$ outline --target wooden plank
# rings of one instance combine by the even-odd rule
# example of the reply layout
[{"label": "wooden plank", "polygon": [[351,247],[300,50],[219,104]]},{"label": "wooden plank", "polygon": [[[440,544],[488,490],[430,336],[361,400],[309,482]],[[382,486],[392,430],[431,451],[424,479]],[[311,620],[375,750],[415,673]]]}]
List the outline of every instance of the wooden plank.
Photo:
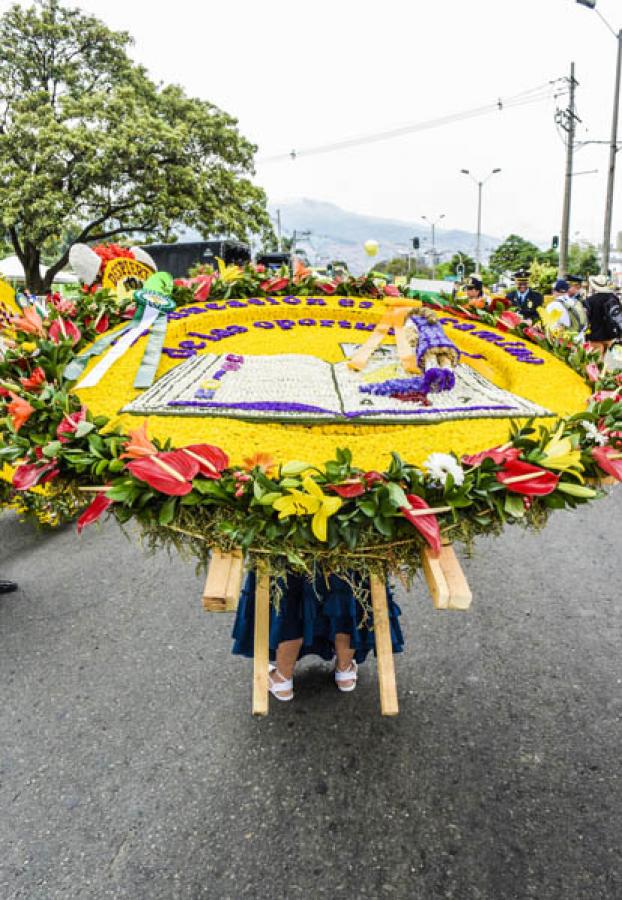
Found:
[{"label": "wooden plank", "polygon": [[383,315],[368,339],[359,348],[347,362],[348,368],[357,371],[364,369],[373,353],[383,342],[386,338],[389,330],[393,325],[396,313],[392,310],[387,310]]},{"label": "wooden plank", "polygon": [[215,548],[211,554],[208,572],[203,593],[203,606],[206,611],[215,612],[225,611],[226,605],[227,584],[229,580],[232,561],[232,554],[224,554]]},{"label": "wooden plank", "polygon": [[269,634],[269,574],[268,570],[257,571],[257,580],[255,606],[254,641],[254,665],[252,711],[253,715],[264,716],[268,714],[268,698]]},{"label": "wooden plank", "polygon": [[449,587],[439,559],[432,554],[431,548],[427,547],[423,549],[422,558],[423,570],[427,585],[431,595],[434,607],[437,609],[447,609],[449,602]]},{"label": "wooden plank", "polygon": [[449,589],[448,609],[461,610],[465,610],[470,607],[472,600],[472,594],[465,576],[451,544],[442,547],[439,561]]},{"label": "wooden plank", "polygon": [[395,338],[398,357],[405,372],[412,374],[419,371],[417,360],[407,336],[405,328],[405,322],[411,310],[407,308],[399,319],[396,317],[394,328],[395,328]]},{"label": "wooden plank", "polygon": [[225,593],[225,610],[228,612],[236,612],[242,585],[243,573],[243,555],[241,550],[236,550],[231,553],[231,564],[229,572],[229,576]]},{"label": "wooden plank", "polygon": [[373,574],[371,580],[371,593],[379,686],[381,714],[385,716],[395,716],[399,713],[397,694],[394,663],[391,638],[386,587],[384,581]]}]

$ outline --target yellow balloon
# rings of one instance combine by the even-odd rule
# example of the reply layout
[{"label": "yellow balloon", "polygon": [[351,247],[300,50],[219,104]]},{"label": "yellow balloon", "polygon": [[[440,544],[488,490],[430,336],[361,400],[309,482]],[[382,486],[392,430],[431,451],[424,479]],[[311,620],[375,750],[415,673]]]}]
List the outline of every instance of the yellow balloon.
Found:
[{"label": "yellow balloon", "polygon": [[365,242],[363,246],[365,251],[368,256],[373,257],[377,255],[379,249],[379,245],[377,241],[370,239]]}]

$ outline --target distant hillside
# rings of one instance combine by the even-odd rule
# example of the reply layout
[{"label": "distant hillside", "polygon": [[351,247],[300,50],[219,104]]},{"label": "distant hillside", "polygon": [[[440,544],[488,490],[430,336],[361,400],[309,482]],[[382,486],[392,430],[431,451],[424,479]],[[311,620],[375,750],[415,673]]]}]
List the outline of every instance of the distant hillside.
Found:
[{"label": "distant hillside", "polygon": [[[298,232],[309,230],[313,233],[308,240],[300,241],[299,245],[307,248],[311,260],[319,263],[334,259],[344,259],[355,273],[370,265],[363,249],[363,243],[370,238],[377,240],[380,245],[378,258],[387,259],[412,246],[411,239],[419,236],[423,253],[431,246],[430,229],[424,222],[413,224],[403,221],[373,217],[346,211],[333,204],[309,199],[269,204],[272,217],[280,208],[282,228],[284,235],[291,235],[295,228]],[[436,247],[438,251],[464,251],[473,255],[476,242],[475,234],[460,230],[447,230],[436,228]],[[487,258],[489,252],[501,243],[501,239],[482,234],[482,257]]]}]

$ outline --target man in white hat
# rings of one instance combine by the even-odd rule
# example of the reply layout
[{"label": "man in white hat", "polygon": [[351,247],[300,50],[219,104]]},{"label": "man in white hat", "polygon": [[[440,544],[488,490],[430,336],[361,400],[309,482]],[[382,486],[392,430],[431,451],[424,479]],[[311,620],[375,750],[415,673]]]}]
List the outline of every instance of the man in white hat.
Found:
[{"label": "man in white hat", "polygon": [[615,286],[608,276],[598,275],[589,278],[589,294],[585,302],[589,321],[589,327],[587,336],[589,341],[600,345],[603,351],[608,347],[611,341],[622,338],[622,306],[615,292]]}]

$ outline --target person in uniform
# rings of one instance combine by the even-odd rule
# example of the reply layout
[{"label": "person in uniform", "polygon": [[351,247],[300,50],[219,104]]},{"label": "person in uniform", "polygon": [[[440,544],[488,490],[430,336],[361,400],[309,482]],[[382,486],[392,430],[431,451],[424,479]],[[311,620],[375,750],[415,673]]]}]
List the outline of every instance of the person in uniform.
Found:
[{"label": "person in uniform", "polygon": [[538,308],[542,306],[543,302],[543,295],[529,287],[529,273],[527,269],[522,269],[514,273],[516,288],[511,291],[507,294],[507,298],[510,302],[512,307],[516,308],[521,315],[532,322],[538,318]]},{"label": "person in uniform", "polygon": [[474,275],[469,277],[464,286],[467,299],[466,305],[469,306],[479,308],[484,308],[487,304],[487,299],[484,294],[483,287],[483,282]]}]

